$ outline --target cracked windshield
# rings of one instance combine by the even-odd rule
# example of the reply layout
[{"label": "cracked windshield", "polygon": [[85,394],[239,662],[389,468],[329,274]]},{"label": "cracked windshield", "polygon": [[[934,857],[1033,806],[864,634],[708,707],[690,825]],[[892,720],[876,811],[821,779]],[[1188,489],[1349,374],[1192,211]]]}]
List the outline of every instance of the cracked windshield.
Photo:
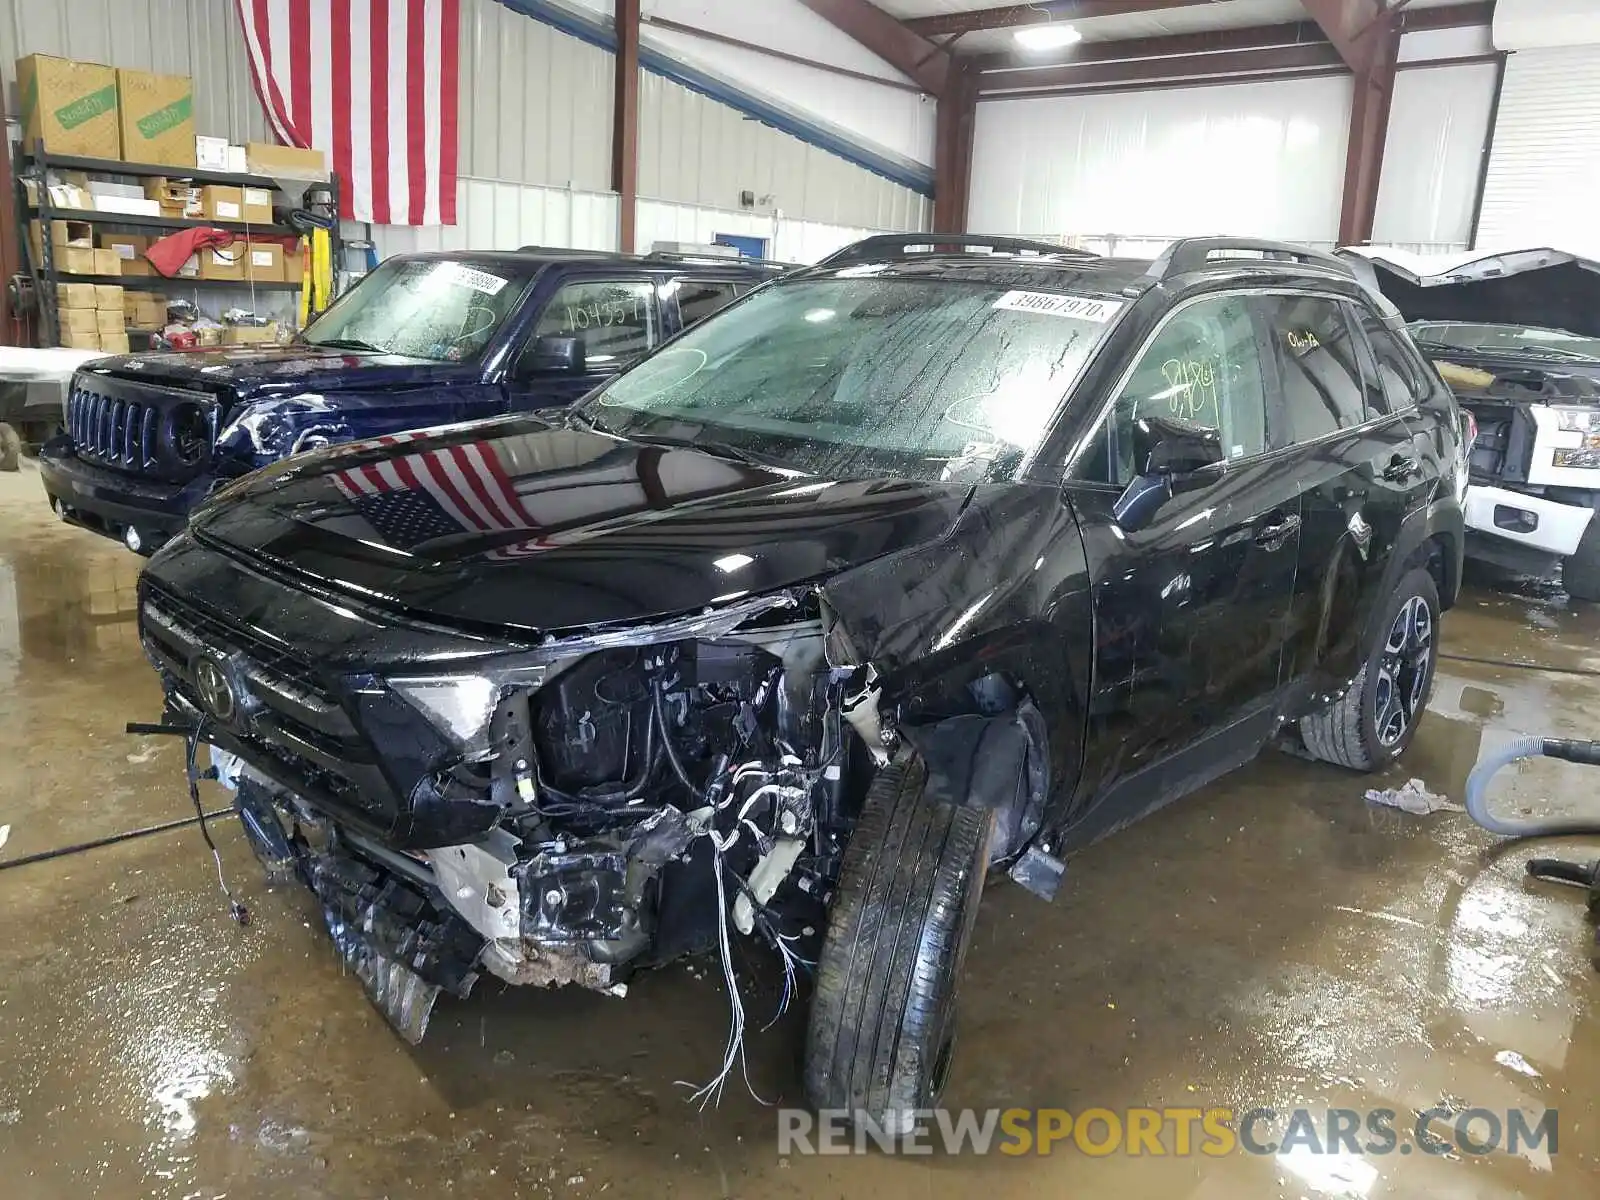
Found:
[{"label": "cracked windshield", "polygon": [[583,415],[600,427],[645,440],[685,441],[821,475],[896,474],[912,478],[977,480],[1009,477],[1040,442],[1053,414],[1121,305],[1115,299],[1006,288],[992,283],[906,277],[875,277],[842,273],[835,278],[765,289],[695,329],[617,380],[586,406]]}]

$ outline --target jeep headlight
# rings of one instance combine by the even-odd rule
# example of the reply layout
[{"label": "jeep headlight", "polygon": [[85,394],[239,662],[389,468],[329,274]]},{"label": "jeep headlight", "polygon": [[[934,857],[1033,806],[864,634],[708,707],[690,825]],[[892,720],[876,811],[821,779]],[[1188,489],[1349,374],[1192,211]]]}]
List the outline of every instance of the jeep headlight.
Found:
[{"label": "jeep headlight", "polygon": [[543,664],[519,666],[479,673],[446,674],[388,679],[389,686],[426,717],[433,726],[448,737],[469,758],[488,754],[491,724],[496,709],[505,695],[515,688],[537,688],[543,681],[548,668]]},{"label": "jeep headlight", "polygon": [[1553,465],[1557,467],[1587,469],[1600,469],[1600,409],[1552,407],[1551,411],[1557,416],[1557,426],[1561,433],[1579,435],[1575,443],[1570,437],[1561,439],[1567,444],[1553,451]]}]

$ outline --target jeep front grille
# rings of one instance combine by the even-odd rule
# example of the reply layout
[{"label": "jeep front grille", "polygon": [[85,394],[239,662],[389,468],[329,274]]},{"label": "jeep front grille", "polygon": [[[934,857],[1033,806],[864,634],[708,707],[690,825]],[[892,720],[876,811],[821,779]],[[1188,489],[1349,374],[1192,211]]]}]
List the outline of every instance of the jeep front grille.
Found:
[{"label": "jeep front grille", "polygon": [[95,465],[185,482],[210,462],[216,403],[206,394],[143,384],[139,382],[81,372],[75,378],[66,403],[66,427],[78,456]]}]

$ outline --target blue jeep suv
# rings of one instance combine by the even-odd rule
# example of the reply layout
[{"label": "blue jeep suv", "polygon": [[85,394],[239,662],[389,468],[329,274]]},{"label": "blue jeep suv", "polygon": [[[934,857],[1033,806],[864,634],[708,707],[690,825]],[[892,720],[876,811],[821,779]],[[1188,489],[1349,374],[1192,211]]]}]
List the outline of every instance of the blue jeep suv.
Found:
[{"label": "blue jeep suv", "polygon": [[751,260],[659,255],[632,256],[530,247],[514,252],[408,254],[387,259],[288,345],[135,355],[96,360],[77,372],[67,400],[64,429],[40,450],[41,473],[52,506],[64,519],[121,540],[136,552],[151,553],[185,525],[190,508],[221,483],[303,449],[501,414],[567,405],[657,345],[781,271],[778,265]]}]

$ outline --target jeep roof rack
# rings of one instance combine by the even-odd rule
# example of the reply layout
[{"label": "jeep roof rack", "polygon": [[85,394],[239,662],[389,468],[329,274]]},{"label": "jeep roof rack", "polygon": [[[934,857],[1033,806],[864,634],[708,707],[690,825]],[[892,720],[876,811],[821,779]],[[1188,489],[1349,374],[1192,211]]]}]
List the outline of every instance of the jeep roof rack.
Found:
[{"label": "jeep roof rack", "polygon": [[729,265],[745,267],[767,267],[775,269],[793,269],[794,264],[773,260],[731,255],[727,256],[698,255],[659,251],[653,251],[643,254],[626,254],[610,251],[529,244],[518,247],[516,253],[542,255],[580,259],[620,259],[650,262],[682,262],[700,265]]},{"label": "jeep roof rack", "polygon": [[818,266],[835,266],[887,256],[899,257],[918,251],[937,253],[947,250],[986,250],[992,253],[1032,257],[1047,256],[1083,260],[1100,258],[1090,251],[1022,238],[971,234],[915,233],[897,233],[870,236],[845,247],[820,262]]},{"label": "jeep roof rack", "polygon": [[1219,236],[1182,238],[1175,241],[1155,260],[1147,274],[1153,281],[1200,270],[1219,263],[1236,263],[1241,260],[1285,261],[1322,267],[1346,276],[1356,275],[1349,263],[1331,253],[1292,243],[1260,239]]}]

